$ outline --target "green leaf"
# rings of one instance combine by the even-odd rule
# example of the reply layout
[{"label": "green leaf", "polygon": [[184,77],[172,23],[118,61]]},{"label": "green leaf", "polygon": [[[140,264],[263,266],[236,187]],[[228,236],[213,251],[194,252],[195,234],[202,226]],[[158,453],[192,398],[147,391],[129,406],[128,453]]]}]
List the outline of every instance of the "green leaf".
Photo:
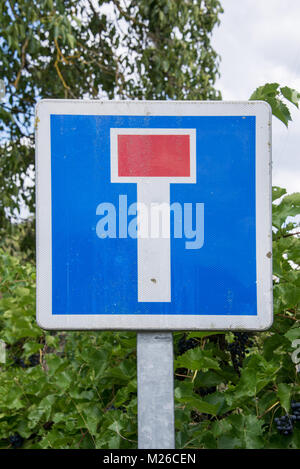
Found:
[{"label": "green leaf", "polygon": [[217,415],[222,415],[230,410],[229,406],[227,404],[225,394],[222,392],[215,392],[204,397],[203,400],[206,402],[215,406],[217,410]]},{"label": "green leaf", "polygon": [[66,370],[68,371],[63,371],[56,373],[54,381],[57,387],[65,391],[71,386],[74,379],[74,376],[71,370]]},{"label": "green leaf", "polygon": [[264,441],[262,437],[263,435],[262,427],[263,423],[262,421],[257,419],[255,415],[249,415],[245,417],[243,434],[244,446],[247,449],[260,449],[264,448]]},{"label": "green leaf", "polygon": [[199,347],[189,350],[179,357],[177,358],[176,363],[176,367],[183,367],[192,370],[197,370],[210,369],[219,370],[220,368],[218,363],[216,359],[212,357],[210,353],[206,351],[202,350]]},{"label": "green leaf", "polygon": [[218,443],[217,448],[220,449],[237,449],[241,448],[242,444],[240,439],[232,436],[233,435],[221,435],[219,439],[218,438]]},{"label": "green leaf", "polygon": [[251,95],[250,100],[262,100],[268,102],[271,106],[273,115],[279,119],[288,127],[288,122],[292,120],[289,109],[286,104],[282,100],[282,96],[297,107],[300,97],[300,93],[288,87],[280,87],[278,83],[268,83],[264,85],[257,88]]},{"label": "green leaf", "polygon": [[299,192],[288,195],[286,195],[278,205],[273,205],[273,211],[272,220],[273,224],[276,228],[280,229],[286,221],[288,217],[292,217],[300,214],[300,192]]},{"label": "green leaf", "polygon": [[98,405],[92,405],[89,403],[87,404],[78,404],[78,408],[83,416],[83,421],[86,427],[91,434],[92,435],[96,435],[97,433],[97,429],[100,422],[101,413]]},{"label": "green leaf", "polygon": [[285,383],[280,383],[279,385],[278,383],[278,388],[277,395],[280,402],[282,406],[286,412],[287,413],[289,412],[290,408],[291,394],[292,390],[291,386]]},{"label": "green leaf", "polygon": [[274,201],[286,194],[286,189],[278,187],[279,186],[273,186],[272,189],[272,201]]},{"label": "green leaf", "polygon": [[217,415],[219,405],[211,404],[203,400],[198,398],[193,392],[193,383],[187,382],[180,382],[176,387],[174,393],[176,401],[177,402],[183,403],[190,408],[195,409],[200,412],[209,414],[213,415]]},{"label": "green leaf", "polygon": [[292,120],[291,117],[290,112],[286,104],[281,101],[280,99],[271,97],[267,97],[266,96],[265,101],[269,103],[272,109],[272,111],[273,115],[283,122],[286,126],[287,128],[288,126],[288,122]]},{"label": "green leaf", "polygon": [[298,104],[300,99],[300,93],[297,91],[286,86],[287,87],[281,87],[280,90],[282,94],[284,97],[298,108]]},{"label": "green leaf", "polygon": [[216,386],[224,382],[224,374],[217,371],[210,371],[212,370],[205,372],[198,371],[196,378],[194,380],[194,387],[195,389],[200,388],[207,388]]},{"label": "green leaf", "polygon": [[23,347],[25,354],[26,357],[28,357],[31,355],[38,353],[43,347],[43,345],[39,343],[33,342],[26,342]]},{"label": "green leaf", "polygon": [[249,402],[249,399],[255,397],[269,384],[275,381],[276,375],[280,368],[280,363],[274,360],[267,362],[261,354],[254,354],[247,361],[247,366],[243,367],[241,374],[241,377],[236,387],[226,392],[226,400],[231,409],[240,405],[245,405],[246,402]]},{"label": "green leaf", "polygon": [[277,83],[268,83],[264,85],[257,88],[252,94],[249,99],[252,100],[265,100],[270,97],[274,97],[278,95],[279,84]]},{"label": "green leaf", "polygon": [[274,357],[274,353],[279,350],[285,349],[288,343],[286,339],[282,336],[278,334],[273,334],[273,335],[265,339],[263,346],[264,357],[265,357],[267,361],[271,361]]},{"label": "green leaf", "polygon": [[222,434],[230,432],[232,428],[232,424],[226,419],[221,419],[223,420],[220,420],[213,422],[212,427],[212,431],[215,438],[219,438]]},{"label": "green leaf", "polygon": [[30,428],[32,429],[42,420],[47,421],[50,417],[53,405],[56,400],[56,396],[54,395],[49,395],[42,399],[37,405],[35,404],[30,407],[29,410],[28,420],[30,421]]},{"label": "green leaf", "polygon": [[292,342],[297,339],[300,339],[300,327],[298,326],[291,328],[286,334],[285,332],[285,337],[291,341]]},{"label": "green leaf", "polygon": [[200,413],[204,413],[212,415],[217,415],[218,410],[218,406],[211,404],[208,403],[204,401],[193,396],[187,396],[179,398],[178,397],[177,401],[183,403],[191,408],[197,409]]}]

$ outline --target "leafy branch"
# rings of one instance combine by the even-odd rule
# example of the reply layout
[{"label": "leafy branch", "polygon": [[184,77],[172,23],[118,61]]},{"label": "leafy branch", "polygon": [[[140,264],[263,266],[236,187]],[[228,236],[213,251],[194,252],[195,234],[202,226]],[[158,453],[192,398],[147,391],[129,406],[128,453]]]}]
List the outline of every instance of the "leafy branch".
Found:
[{"label": "leafy branch", "polygon": [[288,123],[292,120],[291,115],[289,109],[287,105],[284,101],[285,100],[292,104],[298,108],[300,97],[300,93],[293,89],[286,86],[282,87],[277,83],[268,83],[264,85],[257,88],[252,94],[249,99],[252,100],[260,100],[265,101],[271,106],[272,110],[272,114],[284,123],[288,128]]}]

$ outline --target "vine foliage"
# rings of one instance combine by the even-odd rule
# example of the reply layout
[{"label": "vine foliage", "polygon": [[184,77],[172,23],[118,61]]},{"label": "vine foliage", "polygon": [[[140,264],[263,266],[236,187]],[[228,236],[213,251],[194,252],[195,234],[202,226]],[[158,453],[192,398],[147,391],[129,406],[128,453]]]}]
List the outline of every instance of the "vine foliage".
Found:
[{"label": "vine foliage", "polygon": [[[37,326],[35,318],[35,269],[33,264],[2,249],[0,253],[0,335],[2,342],[0,360],[0,446],[6,448],[137,448],[137,424],[136,333],[114,332],[44,332]],[[254,334],[213,332],[174,333],[175,355],[176,448],[300,448],[300,427],[296,405],[300,399],[299,376],[297,365],[300,360],[300,350],[294,347],[300,344],[299,310],[300,296],[300,279],[299,275],[300,255],[299,224],[296,217],[300,212],[300,193],[287,195],[284,188],[273,187],[273,234],[274,324],[269,331]]]}]

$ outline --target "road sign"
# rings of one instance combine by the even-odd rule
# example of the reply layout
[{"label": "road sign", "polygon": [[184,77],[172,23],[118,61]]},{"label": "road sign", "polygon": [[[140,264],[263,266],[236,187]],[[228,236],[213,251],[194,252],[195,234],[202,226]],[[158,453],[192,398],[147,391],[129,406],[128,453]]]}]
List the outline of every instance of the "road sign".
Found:
[{"label": "road sign", "polygon": [[38,103],[36,116],[37,144],[37,317],[40,326],[47,329],[221,330],[238,329],[261,330],[270,327],[272,318],[271,156],[271,114],[269,106],[263,102],[170,102],[45,100]]}]

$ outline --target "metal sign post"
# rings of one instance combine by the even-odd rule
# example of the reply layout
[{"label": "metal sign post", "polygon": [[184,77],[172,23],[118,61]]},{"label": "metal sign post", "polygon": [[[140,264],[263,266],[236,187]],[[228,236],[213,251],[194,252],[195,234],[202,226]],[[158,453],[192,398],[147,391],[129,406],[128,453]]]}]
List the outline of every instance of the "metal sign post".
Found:
[{"label": "metal sign post", "polygon": [[144,332],[137,334],[137,361],[138,383],[138,447],[141,449],[171,449],[175,447],[174,410],[174,381],[173,358],[173,340],[172,333],[160,332]]},{"label": "metal sign post", "polygon": [[37,246],[37,321],[41,328],[59,330],[138,330],[138,409],[139,447],[144,448],[174,448],[173,355],[171,330],[266,330],[272,323],[271,129],[271,109],[266,103],[257,101],[237,102],[108,101],[46,100],[38,104],[36,114]]}]

